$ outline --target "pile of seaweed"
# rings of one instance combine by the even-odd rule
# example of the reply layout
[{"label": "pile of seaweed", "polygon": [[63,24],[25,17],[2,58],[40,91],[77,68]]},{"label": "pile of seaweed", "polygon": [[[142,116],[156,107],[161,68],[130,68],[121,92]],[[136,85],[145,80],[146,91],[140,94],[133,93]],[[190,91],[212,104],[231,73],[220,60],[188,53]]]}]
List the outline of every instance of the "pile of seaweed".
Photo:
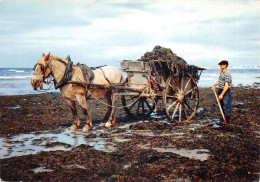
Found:
[{"label": "pile of seaweed", "polygon": [[197,81],[199,80],[198,70],[197,66],[187,64],[187,62],[182,58],[178,56],[175,53],[174,54],[170,48],[165,48],[158,45],[154,47],[154,48],[151,52],[147,52],[139,59],[137,61],[149,62],[149,63],[153,70],[152,72],[153,76],[161,76],[164,78],[165,82],[169,76],[182,76],[188,73],[189,74]]}]

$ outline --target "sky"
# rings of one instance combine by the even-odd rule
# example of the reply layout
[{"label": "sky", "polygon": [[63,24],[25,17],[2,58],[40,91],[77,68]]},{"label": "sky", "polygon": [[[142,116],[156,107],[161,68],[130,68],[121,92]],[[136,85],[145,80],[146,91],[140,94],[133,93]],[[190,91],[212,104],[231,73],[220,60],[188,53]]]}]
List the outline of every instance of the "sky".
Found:
[{"label": "sky", "polygon": [[186,60],[190,64],[206,67],[217,66],[218,62],[224,59],[229,61],[230,66],[236,67],[245,66],[260,66],[260,0],[0,0],[0,68],[29,68],[33,66],[43,53],[50,53],[55,56],[64,58],[69,54],[74,63],[79,62],[92,66],[109,65],[120,66],[119,60],[138,60],[145,52],[150,51],[157,45],[171,49],[176,54]]}]

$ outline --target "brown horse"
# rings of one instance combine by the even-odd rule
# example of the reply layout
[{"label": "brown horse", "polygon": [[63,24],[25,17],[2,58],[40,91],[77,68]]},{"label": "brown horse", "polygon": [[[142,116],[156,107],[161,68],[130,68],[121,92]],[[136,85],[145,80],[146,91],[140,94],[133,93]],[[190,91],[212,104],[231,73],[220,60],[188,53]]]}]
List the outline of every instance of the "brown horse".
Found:
[{"label": "brown horse", "polygon": [[[95,88],[95,87],[88,90],[85,86],[78,84],[74,84],[67,82],[59,87],[60,91],[62,95],[68,102],[71,108],[73,116],[75,117],[75,123],[69,128],[73,131],[80,127],[80,122],[77,113],[75,103],[77,100],[86,118],[86,124],[83,129],[84,132],[89,131],[92,127],[92,121],[89,116],[88,111],[87,103],[87,99],[91,99],[96,98],[105,97],[107,101],[107,112],[101,125],[109,127],[115,124],[114,111],[111,115],[112,107],[112,91],[103,89]],[[68,60],[53,56],[49,54],[47,55],[43,54],[41,58],[37,62],[35,66],[35,70],[32,76],[31,80],[31,84],[34,90],[37,90],[37,88],[43,89],[43,83],[47,77],[52,76],[55,82],[59,84],[63,80],[63,76],[69,63]],[[94,75],[93,84],[108,86],[112,84],[124,83],[124,79],[122,73],[116,67],[110,66],[104,66],[104,67],[93,70]],[[71,68],[72,73],[70,81],[74,82],[83,82],[87,83],[87,79],[84,76],[81,70],[78,66],[72,65]]]}]

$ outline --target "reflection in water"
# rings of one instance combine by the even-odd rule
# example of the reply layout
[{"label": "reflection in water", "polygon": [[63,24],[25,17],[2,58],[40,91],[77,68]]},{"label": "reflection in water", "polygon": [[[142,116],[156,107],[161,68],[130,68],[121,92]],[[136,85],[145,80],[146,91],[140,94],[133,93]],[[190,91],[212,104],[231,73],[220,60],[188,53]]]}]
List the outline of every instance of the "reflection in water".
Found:
[{"label": "reflection in water", "polygon": [[191,150],[185,149],[179,149],[176,147],[168,148],[150,147],[149,147],[147,143],[146,145],[139,145],[140,148],[147,149],[151,149],[155,150],[159,152],[168,152],[180,155],[180,156],[187,157],[191,159],[195,159],[203,161],[208,159],[210,151],[206,149],[195,149]]},{"label": "reflection in water", "polygon": [[[7,138],[0,138],[0,159],[31,154],[35,154],[42,151],[49,151],[62,150],[67,151],[82,144],[92,146],[97,150],[108,152],[112,152],[116,149],[114,143],[124,142],[123,137],[121,142],[119,138],[111,142],[108,142],[109,138],[98,138],[100,137],[93,138],[89,138],[86,136],[90,135],[79,130],[75,132],[72,132],[68,129],[57,129],[59,130],[46,131],[40,132],[42,133],[37,132],[33,132],[28,134],[23,134]],[[95,130],[96,134],[104,133],[104,130]]]},{"label": "reflection in water", "polygon": [[[113,152],[117,150],[118,143],[131,141],[133,135],[137,135],[151,137],[157,137],[168,136],[174,139],[184,138],[192,130],[202,127],[209,127],[207,126],[219,127],[215,124],[218,120],[206,120],[199,122],[202,124],[190,124],[188,128],[185,129],[181,127],[177,126],[174,130],[170,131],[162,132],[155,132],[151,130],[131,130],[130,126],[136,123],[149,122],[147,121],[142,121],[127,123],[121,123],[121,126],[110,129],[99,129],[95,126],[93,130],[87,133],[82,132],[82,130],[77,130],[76,132],[72,132],[68,129],[63,128],[59,129],[39,132],[34,132],[27,134],[22,134],[14,136],[8,138],[4,138],[0,137],[0,159],[31,154],[35,154],[42,151],[49,151],[62,150],[67,151],[80,145],[85,145],[92,146],[96,150],[107,152]],[[191,152],[194,157],[193,158],[197,159],[198,152],[203,153],[198,156],[202,156],[199,160],[205,159],[208,155],[208,151],[195,151],[189,151],[185,149],[178,150],[173,148],[169,149],[157,148],[152,149],[162,152],[170,152],[185,156],[185,153]],[[203,138],[203,134],[197,134],[196,137],[200,139]],[[139,146],[144,149],[148,146]],[[166,122],[163,118],[160,122]]]}]

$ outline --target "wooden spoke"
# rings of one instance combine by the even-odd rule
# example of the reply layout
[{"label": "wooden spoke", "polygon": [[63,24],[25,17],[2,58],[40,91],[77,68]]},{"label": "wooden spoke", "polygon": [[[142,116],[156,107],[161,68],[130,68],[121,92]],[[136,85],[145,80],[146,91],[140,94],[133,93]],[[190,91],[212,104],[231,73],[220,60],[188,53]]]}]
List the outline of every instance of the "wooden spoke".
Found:
[{"label": "wooden spoke", "polygon": [[176,101],[168,107],[167,110],[168,111],[174,106],[177,104],[177,101]]},{"label": "wooden spoke", "polygon": [[184,90],[185,92],[191,80],[191,77],[186,84]]},{"label": "wooden spoke", "polygon": [[[127,95],[123,95],[121,100],[122,100],[123,109],[125,110],[128,115],[133,116],[138,118],[141,117],[146,117],[150,115],[153,111],[155,108],[155,101],[153,100],[148,100],[147,98],[143,97],[139,98],[140,97],[137,97],[134,99],[129,99],[129,96]],[[140,99],[138,100],[137,100],[138,98]],[[132,101],[134,102],[131,102]]]},{"label": "wooden spoke", "polygon": [[179,110],[179,122],[181,122],[181,120],[182,114],[181,116],[182,112],[182,105],[180,103]]},{"label": "wooden spoke", "polygon": [[178,101],[178,103],[174,110],[172,115],[172,119],[174,119],[174,117],[179,107],[180,103]]},{"label": "wooden spoke", "polygon": [[139,111],[141,103],[141,99],[140,101],[139,99],[138,104],[136,112],[137,117],[139,115]]},{"label": "wooden spoke", "polygon": [[185,93],[185,96],[192,92],[194,89],[190,89],[189,91]]},{"label": "wooden spoke", "polygon": [[137,98],[137,96],[133,96],[135,97],[131,97],[124,100],[128,101],[130,100],[134,101],[134,98]]},{"label": "wooden spoke", "polygon": [[170,95],[166,97],[169,98],[177,98],[177,94],[175,94],[171,96]]},{"label": "wooden spoke", "polygon": [[[174,87],[173,90],[178,91],[179,89],[179,79],[177,77],[174,81],[175,85],[175,89]],[[176,88],[177,88],[177,89],[176,90]]]},{"label": "wooden spoke", "polygon": [[134,103],[129,107],[129,111],[130,110],[135,106],[138,101],[134,101]]},{"label": "wooden spoke", "polygon": [[183,106],[183,110],[187,120],[188,120],[188,117],[189,119],[184,103]]},{"label": "wooden spoke", "polygon": [[194,111],[192,107],[191,109],[191,106],[185,102],[185,103],[188,107],[188,108],[192,110],[193,113]]},{"label": "wooden spoke", "polygon": [[151,109],[152,111],[152,108],[148,102],[146,98],[145,100],[144,100],[150,111]]},{"label": "wooden spoke", "polygon": [[143,116],[145,113],[144,100],[142,100],[142,106]]},{"label": "wooden spoke", "polygon": [[182,91],[183,90],[184,80],[184,76],[182,76],[181,81],[180,87]]},{"label": "wooden spoke", "polygon": [[174,88],[170,82],[169,86],[173,89],[174,89]]},{"label": "wooden spoke", "polygon": [[[142,97],[136,93],[136,94],[133,92],[129,92],[129,96],[128,93],[124,93],[121,98],[122,105],[124,110],[125,110],[128,115],[134,118],[140,118],[140,117],[144,118],[148,116],[152,113],[155,108],[155,100],[152,99],[148,100],[148,98],[144,97]],[[126,84],[128,83],[128,79],[125,80]]]}]

